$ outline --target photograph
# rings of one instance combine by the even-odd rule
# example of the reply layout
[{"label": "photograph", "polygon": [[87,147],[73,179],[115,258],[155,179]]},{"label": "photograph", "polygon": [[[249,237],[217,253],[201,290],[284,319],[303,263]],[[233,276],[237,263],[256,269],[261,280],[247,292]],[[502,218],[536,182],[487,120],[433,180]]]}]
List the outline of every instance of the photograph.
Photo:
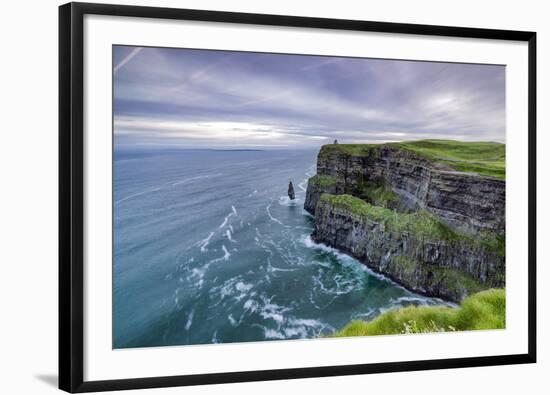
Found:
[{"label": "photograph", "polygon": [[506,65],[202,49],[112,45],[112,189],[113,260],[112,265],[112,345],[114,349],[294,340],[320,341],[337,337],[370,336],[416,336],[427,333],[506,329]]}]

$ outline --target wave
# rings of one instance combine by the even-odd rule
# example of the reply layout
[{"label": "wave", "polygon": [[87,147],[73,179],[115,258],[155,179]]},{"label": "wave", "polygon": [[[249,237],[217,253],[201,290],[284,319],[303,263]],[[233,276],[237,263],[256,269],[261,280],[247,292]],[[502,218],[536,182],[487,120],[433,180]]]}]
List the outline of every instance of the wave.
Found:
[{"label": "wave", "polygon": [[302,201],[301,200],[299,197],[292,200],[287,196],[281,196],[278,201],[279,204],[283,206],[293,207],[296,206],[300,205]]},{"label": "wave", "polygon": [[353,257],[338,250],[332,247],[328,246],[323,243],[317,243],[311,239],[311,235],[307,235],[303,240],[304,245],[309,248],[321,250],[327,253],[334,255],[339,261],[339,262],[360,270],[368,272],[371,275],[381,280],[387,281],[397,285],[399,285],[387,277],[379,273],[374,272],[374,271]]},{"label": "wave", "polygon": [[227,225],[229,218],[233,216],[235,214],[232,212],[230,213],[226,216],[225,216],[224,220],[220,226],[219,225],[218,229],[221,229]]},{"label": "wave", "polygon": [[150,193],[159,191],[167,186],[171,186],[171,187],[190,182],[194,181],[199,179],[210,178],[222,175],[222,173],[216,173],[218,174],[213,174],[193,177],[185,179],[175,182],[166,183],[158,187],[151,188],[125,197],[118,200],[114,202],[114,206],[120,204],[120,203],[139,196]]},{"label": "wave", "polygon": [[362,285],[360,279],[356,278],[346,278],[341,275],[331,276],[329,280],[332,286],[326,286],[321,279],[322,273],[317,276],[313,277],[313,283],[317,285],[320,290],[325,294],[337,296],[348,294],[353,291],[360,289]]},{"label": "wave", "polygon": [[313,319],[306,319],[291,317],[285,320],[284,325],[279,325],[277,329],[265,327],[262,327],[264,331],[264,335],[266,339],[283,340],[293,338],[302,338],[317,337],[321,335],[323,331],[334,331],[333,327],[319,320]]},{"label": "wave", "polygon": [[228,251],[226,247],[224,246],[226,245],[222,245],[222,249],[224,253],[224,256],[218,260],[223,260],[227,261],[231,255]]},{"label": "wave", "polygon": [[172,183],[173,184],[170,185],[175,186],[183,184],[197,180],[201,179],[217,177],[222,175],[222,173],[218,173],[216,174],[206,175],[193,177],[180,180]]},{"label": "wave", "polygon": [[271,215],[270,209],[272,202],[267,206],[266,205],[266,210],[268,215],[271,220],[275,222],[280,224],[280,225],[284,226],[284,225],[281,221]]},{"label": "wave", "polygon": [[189,314],[188,317],[185,327],[185,329],[187,332],[190,328],[192,324],[195,311],[194,307]]},{"label": "wave", "polygon": [[232,234],[230,229],[227,229],[225,233],[226,236],[229,241],[233,243],[237,243],[236,242],[232,237]]},{"label": "wave", "polygon": [[228,317],[228,321],[229,319],[230,323],[233,327],[237,327],[240,324],[241,320],[237,321],[232,315],[233,314],[229,314]]},{"label": "wave", "polygon": [[149,193],[155,192],[160,190],[162,188],[160,187],[155,187],[155,188],[144,190],[144,191],[133,194],[118,200],[113,203],[116,205],[117,205],[122,202],[139,196]]},{"label": "wave", "polygon": [[307,217],[315,218],[314,215],[313,215],[304,209],[302,209],[302,215],[306,216]]},{"label": "wave", "polygon": [[264,337],[267,339],[274,339],[283,340],[288,338],[284,335],[284,334],[279,331],[276,330],[263,327],[264,331]]},{"label": "wave", "polygon": [[209,250],[205,247],[207,247],[210,241],[214,234],[214,232],[210,232],[209,236],[199,242],[200,248],[201,252],[205,252]]},{"label": "wave", "polygon": [[404,303],[411,303],[425,305],[429,304],[429,299],[425,297],[417,296],[403,296],[395,299],[391,298],[390,303],[400,305]]}]

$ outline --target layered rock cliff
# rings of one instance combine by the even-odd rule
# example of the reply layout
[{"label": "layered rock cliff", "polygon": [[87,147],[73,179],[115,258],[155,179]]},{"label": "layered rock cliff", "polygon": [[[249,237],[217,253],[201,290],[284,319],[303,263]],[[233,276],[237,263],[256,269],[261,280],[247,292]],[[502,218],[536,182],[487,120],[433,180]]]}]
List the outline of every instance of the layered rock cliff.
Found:
[{"label": "layered rock cliff", "polygon": [[447,162],[394,145],[331,145],[322,147],[318,157],[317,174],[309,180],[304,208],[314,215],[316,221],[313,239],[349,253],[376,271],[384,274],[414,291],[455,301],[459,301],[470,294],[487,288],[504,286],[504,237],[505,181],[499,178],[455,170]]}]

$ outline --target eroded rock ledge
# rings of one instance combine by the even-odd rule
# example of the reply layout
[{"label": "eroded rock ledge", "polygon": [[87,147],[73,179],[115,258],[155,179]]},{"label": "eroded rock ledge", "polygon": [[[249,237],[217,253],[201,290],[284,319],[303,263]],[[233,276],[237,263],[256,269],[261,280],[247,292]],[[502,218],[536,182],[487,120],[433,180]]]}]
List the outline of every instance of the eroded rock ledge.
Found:
[{"label": "eroded rock ledge", "polygon": [[316,221],[313,239],[349,253],[376,271],[385,274],[406,287],[417,292],[458,302],[474,292],[493,287],[503,287],[505,282],[504,233],[505,181],[499,178],[457,171],[447,164],[392,145],[353,147],[352,151],[344,145],[322,147],[318,157],[317,175],[311,178],[308,185],[304,207],[315,216]]}]

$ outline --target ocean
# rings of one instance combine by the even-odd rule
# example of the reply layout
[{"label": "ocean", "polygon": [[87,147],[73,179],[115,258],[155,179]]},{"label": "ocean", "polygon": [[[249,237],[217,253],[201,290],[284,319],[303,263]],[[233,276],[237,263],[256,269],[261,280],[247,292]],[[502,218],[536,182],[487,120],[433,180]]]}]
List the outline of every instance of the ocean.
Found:
[{"label": "ocean", "polygon": [[[116,149],[114,156],[113,348],[164,346],[310,338],[328,335],[354,319],[370,319],[389,309],[409,305],[433,305],[440,301],[412,293],[380,275],[374,273],[358,261],[329,247],[312,242],[309,236],[314,228],[314,218],[303,209],[307,179],[315,173],[317,150],[189,150],[167,149],[133,150]],[[288,181],[293,182],[297,198],[292,202],[287,195]]]}]

